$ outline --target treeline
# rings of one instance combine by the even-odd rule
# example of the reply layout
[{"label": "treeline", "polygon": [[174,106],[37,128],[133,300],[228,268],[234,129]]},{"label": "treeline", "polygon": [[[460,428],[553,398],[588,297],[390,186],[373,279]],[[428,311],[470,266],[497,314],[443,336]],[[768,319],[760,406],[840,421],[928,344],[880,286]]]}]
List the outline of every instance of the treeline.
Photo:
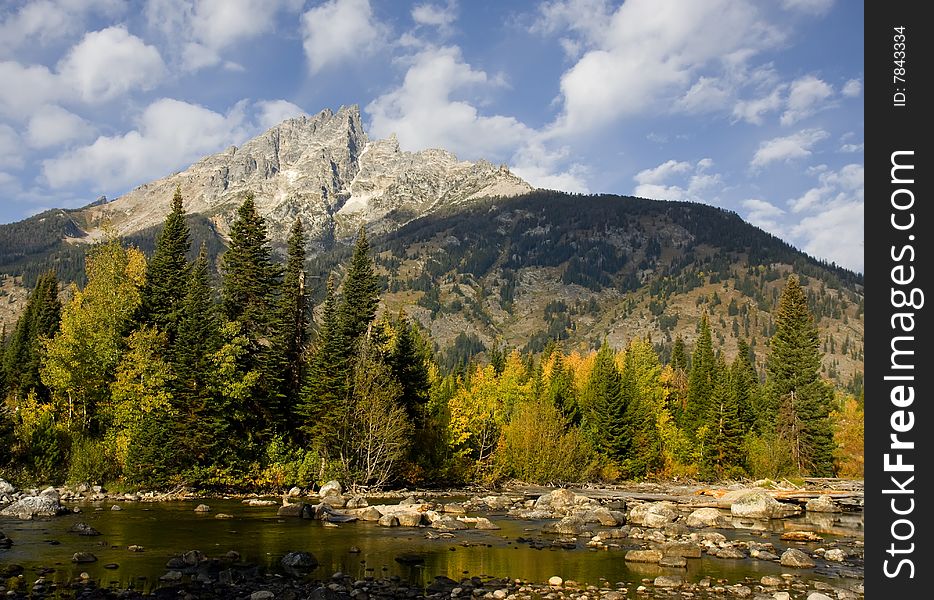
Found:
[{"label": "treeline", "polygon": [[[120,481],[131,486],[191,485],[216,488],[279,488],[337,478],[354,485],[457,483],[515,478],[534,483],[683,475],[705,477],[861,474],[861,407],[854,399],[838,398],[820,376],[820,344],[802,287],[790,277],[781,298],[763,378],[747,350],[728,365],[713,343],[705,316],[692,352],[677,338],[667,365],[662,363],[649,340],[635,339],[625,349],[564,354],[553,341],[539,354],[491,350],[489,364],[466,365],[454,356],[439,368],[426,336],[402,314],[378,314],[380,282],[362,228],[342,276],[322,281],[306,277],[305,234],[298,220],[291,230],[284,265],[277,262],[251,196],[244,201],[231,228],[229,249],[220,257],[220,282],[214,281],[206,247],[191,261],[192,236],[178,190],[151,258],[113,238],[88,250],[85,287],[73,286],[63,305],[54,273],[42,274],[14,331],[4,340],[2,382],[6,400],[0,416],[0,465],[24,481]],[[310,300],[324,288],[324,298],[313,320]]]}]

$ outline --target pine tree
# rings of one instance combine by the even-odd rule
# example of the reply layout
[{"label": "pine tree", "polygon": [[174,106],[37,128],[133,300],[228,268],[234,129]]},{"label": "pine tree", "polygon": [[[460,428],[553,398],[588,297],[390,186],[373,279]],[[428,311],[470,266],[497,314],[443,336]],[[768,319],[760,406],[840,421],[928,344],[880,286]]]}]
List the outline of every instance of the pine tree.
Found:
[{"label": "pine tree", "polygon": [[430,359],[430,354],[426,345],[420,338],[414,325],[407,320],[404,314],[400,312],[399,317],[389,324],[395,332],[386,361],[392,376],[400,385],[399,403],[405,408],[409,421],[418,428],[423,425],[426,417],[425,408],[428,401],[429,383],[428,367]]},{"label": "pine tree", "polygon": [[628,448],[624,465],[627,477],[642,477],[661,468],[663,464],[661,441],[657,425],[657,415],[661,411],[664,401],[664,391],[660,381],[661,365],[650,341],[638,339],[631,341],[627,348],[621,379],[621,385],[623,400],[626,410],[624,422]]},{"label": "pine tree", "polygon": [[570,426],[578,426],[581,421],[581,410],[574,385],[574,374],[566,365],[561,353],[555,352],[549,378],[544,391],[546,399],[558,410],[567,421]]},{"label": "pine tree", "polygon": [[809,311],[806,296],[796,277],[792,275],[788,279],[780,299],[775,324],[775,332],[770,341],[770,352],[767,362],[767,409],[777,422],[776,433],[790,444],[793,463],[800,473],[816,476],[832,476],[834,472],[833,454],[834,444],[830,417],[832,390],[820,377],[821,357],[817,328]]},{"label": "pine tree", "polygon": [[758,402],[759,390],[758,374],[752,361],[750,348],[744,340],[739,340],[738,345],[738,353],[730,368],[730,380],[732,384],[732,392],[736,400],[738,414],[744,432],[749,432],[755,429],[756,419],[755,408]]},{"label": "pine tree", "polygon": [[327,451],[335,433],[335,419],[339,418],[341,407],[348,397],[352,364],[352,354],[338,316],[334,276],[328,278],[326,298],[322,308],[322,319],[312,356],[305,379],[297,412],[303,417],[300,429],[304,432],[308,442],[318,448]]},{"label": "pine tree", "polygon": [[379,300],[379,287],[372,260],[369,255],[370,246],[366,236],[365,229],[361,227],[348,270],[343,282],[342,297],[339,312],[344,338],[354,344],[367,330],[374,318]]},{"label": "pine tree", "polygon": [[596,356],[594,366],[589,377],[586,391],[587,405],[584,417],[584,429],[596,449],[612,458],[620,460],[624,458],[629,448],[630,439],[620,373],[616,366],[614,353],[605,340]]},{"label": "pine tree", "polygon": [[170,354],[178,330],[182,306],[189,279],[189,266],[186,258],[191,246],[189,228],[186,221],[181,188],[177,187],[172,200],[172,208],[157,239],[154,253],[147,266],[146,280],[142,289],[138,320],[144,324],[154,325],[167,333]]},{"label": "pine tree", "polygon": [[719,478],[727,477],[736,468],[742,468],[744,456],[743,444],[744,438],[744,431],[732,382],[722,357],[718,357],[715,362],[716,368],[720,374],[713,389],[707,421],[707,438],[704,455],[705,463],[714,470]]},{"label": "pine tree", "polygon": [[287,260],[280,297],[279,332],[277,342],[278,350],[283,367],[283,395],[287,408],[285,412],[288,418],[298,401],[303,381],[306,361],[305,356],[309,333],[310,310],[308,296],[305,285],[305,273],[306,243],[303,226],[300,220],[296,219],[291,229],[287,244]]},{"label": "pine tree", "polygon": [[49,399],[49,390],[42,382],[40,377],[41,349],[42,340],[52,338],[58,330],[61,319],[61,303],[58,296],[58,280],[53,270],[40,276],[23,312],[17,322],[8,344],[4,350],[3,361],[4,382],[8,390],[20,398],[24,398],[33,390],[42,400]]},{"label": "pine tree", "polygon": [[706,312],[702,318],[700,325],[700,332],[692,355],[687,394],[687,404],[681,425],[688,431],[693,433],[705,422],[716,379],[715,361],[708,318]]},{"label": "pine tree", "polygon": [[236,219],[231,227],[229,248],[222,258],[223,281],[222,302],[224,314],[228,320],[235,320],[241,323],[244,333],[254,339],[268,336],[270,328],[274,323],[274,308],[277,304],[275,295],[279,287],[280,267],[272,261],[265,220],[257,214],[253,195],[249,193],[238,210]]}]

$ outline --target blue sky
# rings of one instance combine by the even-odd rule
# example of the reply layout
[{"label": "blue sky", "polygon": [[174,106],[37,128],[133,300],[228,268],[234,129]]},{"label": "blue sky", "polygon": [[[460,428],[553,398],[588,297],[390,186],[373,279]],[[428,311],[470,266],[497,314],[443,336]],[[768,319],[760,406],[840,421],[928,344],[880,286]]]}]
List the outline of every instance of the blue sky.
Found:
[{"label": "blue sky", "polygon": [[863,270],[863,3],[835,0],[555,0],[519,2],[448,0],[409,3],[385,0],[36,0],[2,3],[0,19],[0,222],[12,222],[52,207],[79,207],[103,194],[113,199],[138,185],[186,167],[200,157],[240,143],[289,116],[359,103],[370,139],[396,134],[404,150],[443,147],[462,157],[504,163],[537,187],[697,201],[727,208],[811,254],[858,271]]}]

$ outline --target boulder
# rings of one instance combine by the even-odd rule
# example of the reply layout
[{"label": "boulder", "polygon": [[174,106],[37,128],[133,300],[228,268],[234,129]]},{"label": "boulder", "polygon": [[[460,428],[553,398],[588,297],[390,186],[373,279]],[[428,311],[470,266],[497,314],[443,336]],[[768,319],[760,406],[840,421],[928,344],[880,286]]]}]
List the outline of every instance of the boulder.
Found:
[{"label": "boulder", "polygon": [[442,506],[442,512],[449,514],[462,515],[467,513],[463,504],[457,503],[449,503]]},{"label": "boulder", "polygon": [[364,508],[368,506],[368,501],[362,496],[357,495],[349,497],[345,504],[345,508],[352,509]]},{"label": "boulder", "polygon": [[563,580],[561,577],[557,576],[553,576],[548,579],[548,585],[556,587],[559,587],[563,585]]},{"label": "boulder", "polygon": [[844,550],[837,548],[832,549],[828,550],[824,553],[824,559],[835,562],[843,562],[847,558],[847,554]]},{"label": "boulder", "polygon": [[279,504],[279,502],[272,500],[267,500],[256,498],[250,498],[242,501],[242,503],[248,506],[259,507],[271,506],[275,506]]},{"label": "boulder", "polygon": [[203,504],[199,504],[196,508],[195,506],[194,512],[199,513],[206,513],[210,512],[211,509],[209,505]]},{"label": "boulder", "polygon": [[86,523],[84,522],[76,522],[67,530],[71,533],[75,533],[82,536],[97,536],[101,535],[101,533]]},{"label": "boulder", "polygon": [[311,512],[311,508],[307,503],[300,502],[281,505],[277,511],[277,516],[290,517],[304,517],[306,514]]},{"label": "boulder", "polygon": [[689,542],[670,542],[665,544],[661,548],[665,556],[671,557],[700,558],[702,553],[701,547],[699,545]]},{"label": "boulder", "polygon": [[625,560],[630,562],[649,563],[657,564],[663,557],[662,551],[657,550],[629,550],[625,555]]},{"label": "boulder", "polygon": [[407,527],[416,527],[422,524],[423,518],[423,513],[416,511],[407,511],[401,512],[402,511],[394,513],[394,515],[397,519],[400,526]]},{"label": "boulder", "polygon": [[341,495],[332,493],[321,497],[321,503],[334,508],[344,508],[346,505],[347,501],[348,500]]},{"label": "boulder", "polygon": [[829,513],[842,512],[842,510],[829,495],[822,495],[807,501],[805,509],[808,512],[814,512]]},{"label": "boulder", "polygon": [[779,502],[765,491],[760,489],[753,489],[737,495],[730,505],[731,514],[736,517],[760,519],[781,518],[800,512],[800,508],[796,506]]},{"label": "boulder", "polygon": [[186,566],[196,566],[206,560],[205,555],[201,551],[197,550],[190,550],[182,555],[181,559]]},{"label": "boulder", "polygon": [[475,528],[479,530],[498,530],[501,528],[495,524],[487,518],[483,517],[478,517],[475,524]]},{"label": "boulder", "polygon": [[26,496],[14,502],[5,508],[0,512],[0,516],[12,517],[24,520],[30,520],[37,517],[52,517],[70,512],[67,508],[61,506],[57,494],[53,495],[44,495]]},{"label": "boulder", "polygon": [[397,517],[388,513],[387,515],[383,515],[379,518],[378,523],[380,526],[389,527],[394,527],[399,526],[399,521]]},{"label": "boulder", "polygon": [[300,570],[311,570],[317,567],[319,563],[313,554],[306,552],[288,552],[280,561],[281,566],[287,569]]},{"label": "boulder", "polygon": [[674,509],[674,504],[667,501],[660,501],[633,506],[627,517],[629,523],[640,525],[653,528],[661,528],[674,521],[678,514]]},{"label": "boulder", "polygon": [[781,555],[780,562],[782,566],[793,568],[813,568],[816,563],[807,554],[800,550],[795,548],[789,548]]},{"label": "boulder", "polygon": [[655,587],[668,588],[677,588],[683,586],[683,579],[679,576],[669,576],[663,575],[655,578],[654,583]]},{"label": "boulder", "polygon": [[0,494],[11,494],[15,492],[15,487],[4,479],[0,477]]},{"label": "boulder", "polygon": [[362,521],[378,521],[383,516],[379,509],[372,506],[361,509],[357,509],[350,513],[358,517]]},{"label": "boulder", "polygon": [[318,495],[323,498],[323,497],[331,495],[336,495],[340,496],[343,492],[341,484],[337,481],[332,480],[322,485],[318,492]]},{"label": "boulder", "polygon": [[72,557],[72,562],[77,563],[87,563],[96,562],[97,558],[94,554],[87,552],[75,552]]},{"label": "boulder", "polygon": [[437,529],[444,531],[451,531],[467,529],[467,525],[463,522],[449,516],[444,516],[432,522],[431,527]]},{"label": "boulder", "polygon": [[294,486],[288,491],[287,495],[290,497],[296,497],[301,495],[302,491],[300,487]]},{"label": "boulder", "polygon": [[555,524],[555,532],[564,535],[573,535],[575,536],[581,534],[585,527],[585,522],[580,516],[570,515],[563,518]]},{"label": "boulder", "polygon": [[689,527],[701,528],[702,527],[717,527],[721,512],[716,508],[698,508],[685,518],[685,524]]}]

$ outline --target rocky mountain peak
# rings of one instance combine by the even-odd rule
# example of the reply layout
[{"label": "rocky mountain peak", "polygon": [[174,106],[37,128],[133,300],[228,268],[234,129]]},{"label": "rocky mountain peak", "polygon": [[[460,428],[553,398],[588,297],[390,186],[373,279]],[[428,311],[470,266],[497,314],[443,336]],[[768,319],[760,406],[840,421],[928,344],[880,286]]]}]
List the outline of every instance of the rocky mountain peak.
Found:
[{"label": "rocky mountain peak", "polygon": [[455,155],[443,149],[403,152],[394,134],[383,140],[368,140],[358,105],[342,106],[336,113],[327,108],[314,115],[290,118],[246,142],[200,160],[186,170],[143,185],[105,205],[88,207],[86,218],[92,229],[89,239],[99,237],[99,228],[106,222],[124,236],[162,223],[176,186],[180,186],[189,212],[208,215],[222,233],[226,232],[244,195],[253,192],[259,212],[266,218],[274,241],[283,241],[294,219],[301,218],[313,240],[351,235],[361,223],[375,230],[388,230],[403,224],[397,217],[392,223],[383,219],[390,213],[416,218],[441,207],[491,196],[513,196],[531,191],[532,187],[503,166],[497,167],[485,161],[459,161]]}]

